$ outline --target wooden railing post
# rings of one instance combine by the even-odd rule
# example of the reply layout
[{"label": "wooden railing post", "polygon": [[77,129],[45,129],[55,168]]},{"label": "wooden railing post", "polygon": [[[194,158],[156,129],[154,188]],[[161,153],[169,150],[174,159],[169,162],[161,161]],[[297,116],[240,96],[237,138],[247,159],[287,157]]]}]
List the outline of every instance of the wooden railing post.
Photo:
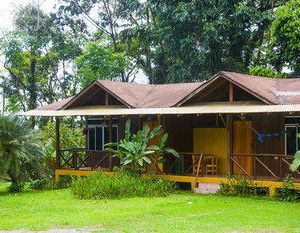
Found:
[{"label": "wooden railing post", "polygon": [[56,135],[55,140],[56,138],[56,167],[58,170],[61,166],[61,156],[60,152],[61,154],[60,147],[60,119],[59,117],[55,117],[55,130],[56,134],[54,135]]},{"label": "wooden railing post", "polygon": [[77,153],[75,150],[72,155],[72,164],[74,169],[77,170],[78,169],[77,162]]},{"label": "wooden railing post", "polygon": [[[112,119],[110,115],[109,120],[109,126],[108,124],[109,128],[109,141],[111,144],[112,140]],[[112,170],[112,154],[113,153],[109,152],[109,168],[111,172]]]}]

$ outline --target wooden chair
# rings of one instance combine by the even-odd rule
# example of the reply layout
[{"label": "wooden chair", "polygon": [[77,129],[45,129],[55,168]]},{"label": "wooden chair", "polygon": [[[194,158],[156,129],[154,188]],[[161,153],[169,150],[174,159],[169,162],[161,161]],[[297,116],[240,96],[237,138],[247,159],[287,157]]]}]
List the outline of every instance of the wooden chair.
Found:
[{"label": "wooden chair", "polygon": [[204,166],[205,174],[208,175],[217,175],[218,167],[218,161],[216,156],[214,155],[205,155],[204,160]]}]

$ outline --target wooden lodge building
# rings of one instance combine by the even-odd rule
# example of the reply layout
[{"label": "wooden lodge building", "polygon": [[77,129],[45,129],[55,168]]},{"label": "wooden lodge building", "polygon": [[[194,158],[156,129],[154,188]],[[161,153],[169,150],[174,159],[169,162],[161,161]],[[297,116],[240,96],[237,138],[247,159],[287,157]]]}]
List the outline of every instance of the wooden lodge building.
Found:
[{"label": "wooden lodge building", "polygon": [[[118,160],[104,150],[104,144],[111,141],[117,141],[124,137],[124,124],[128,118],[132,119],[134,131],[140,129],[144,124],[148,124],[151,129],[160,123],[169,135],[168,144],[181,154],[180,160],[165,154],[165,162],[155,170],[156,174],[177,182],[189,182],[193,189],[197,184],[212,183],[218,183],[225,180],[226,175],[242,175],[258,181],[261,186],[269,187],[270,194],[274,194],[275,188],[280,186],[284,177],[289,173],[289,165],[295,152],[300,149],[300,114],[300,79],[280,79],[261,77],[221,71],[206,82],[169,84],[158,85],[126,83],[100,80],[95,81],[77,95],[24,113],[25,116],[52,116],[56,118],[56,136],[57,140],[56,157],[56,176],[69,174],[74,175],[87,175],[92,172],[99,171],[111,172],[113,167],[119,165]],[[60,118],[66,116],[86,116],[86,148],[60,148],[60,133],[59,126]],[[293,175],[296,181],[300,180],[300,172],[296,171]],[[295,184],[300,187],[300,183]]]}]

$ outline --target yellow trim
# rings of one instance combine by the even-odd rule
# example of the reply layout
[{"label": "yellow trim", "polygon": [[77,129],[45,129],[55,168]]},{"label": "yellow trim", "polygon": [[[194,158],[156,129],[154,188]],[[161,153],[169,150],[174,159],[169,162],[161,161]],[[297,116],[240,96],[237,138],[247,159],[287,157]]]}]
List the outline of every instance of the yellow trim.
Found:
[{"label": "yellow trim", "polygon": [[[177,182],[190,183],[191,185],[192,190],[194,190],[194,186],[195,178],[197,177],[191,176],[169,175],[155,175],[155,177],[165,179],[171,181]],[[65,175],[81,176],[85,176],[90,175],[97,172],[98,171],[78,170],[59,169],[55,170],[55,179],[58,180],[60,176]],[[253,180],[257,185],[259,187],[265,187],[269,188],[269,192],[270,196],[275,196],[276,192],[276,188],[282,187],[283,186],[283,182],[275,181]],[[197,183],[211,183],[218,184],[222,182],[228,182],[227,178],[221,177],[198,177],[198,179]],[[299,189],[300,189],[300,183],[294,183],[295,187]],[[112,172],[106,172],[104,173],[110,174],[114,173]]]}]

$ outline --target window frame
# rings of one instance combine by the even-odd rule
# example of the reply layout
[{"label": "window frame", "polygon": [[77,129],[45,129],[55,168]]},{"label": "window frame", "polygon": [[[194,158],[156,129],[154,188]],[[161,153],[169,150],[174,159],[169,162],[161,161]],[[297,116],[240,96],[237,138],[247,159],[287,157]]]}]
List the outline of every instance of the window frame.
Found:
[{"label": "window frame", "polygon": [[[104,118],[88,118],[87,121],[87,130],[88,128],[87,137],[87,146],[88,150],[97,150],[104,151],[105,139],[105,128],[107,128],[109,127],[107,123],[104,122],[108,120]],[[97,147],[97,132],[96,134],[97,128],[101,128],[102,140],[101,139],[102,147],[101,149],[96,149]],[[89,132],[92,128],[94,131],[94,148],[90,148],[90,136]],[[119,128],[118,123],[113,123],[112,125],[112,129],[115,128],[117,129],[116,133],[117,143],[119,140]],[[88,120],[103,121],[100,123],[96,123],[90,124],[89,125]],[[107,132],[109,132],[108,130]]]},{"label": "window frame", "polygon": [[[297,137],[297,133],[298,135],[300,132],[300,116],[287,116],[285,117],[284,128],[285,132],[287,132],[287,128],[291,127],[295,127],[296,128],[296,146],[295,151],[296,151],[300,150],[299,146],[300,142],[300,138]],[[284,148],[285,155],[289,155],[287,153],[287,135],[288,137],[287,133],[285,133]],[[288,119],[292,119],[293,118],[297,118],[299,119],[298,123],[296,122],[290,123],[286,123],[287,118]]]}]

